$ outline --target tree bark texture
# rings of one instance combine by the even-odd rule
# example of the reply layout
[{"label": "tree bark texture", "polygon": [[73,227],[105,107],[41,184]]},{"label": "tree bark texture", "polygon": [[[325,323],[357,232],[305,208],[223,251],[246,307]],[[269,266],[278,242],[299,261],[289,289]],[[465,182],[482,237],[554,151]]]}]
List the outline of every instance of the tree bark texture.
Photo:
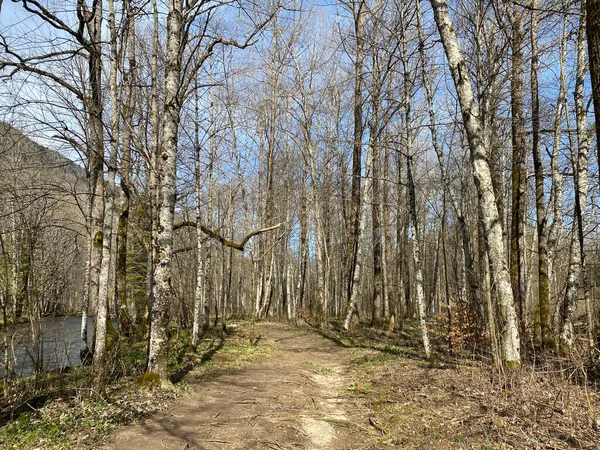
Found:
[{"label": "tree bark texture", "polygon": [[158,218],[159,223],[155,254],[156,266],[154,276],[154,297],[150,335],[148,363],[147,370],[159,376],[161,386],[166,387],[170,384],[167,371],[168,359],[168,338],[169,312],[173,297],[173,290],[171,282],[172,272],[173,225],[174,221],[177,146],[180,106],[179,92],[180,88],[181,61],[183,45],[183,27],[182,0],[170,0],[168,5],[166,63],[164,94],[165,99],[162,132],[162,145],[160,151],[160,166]]}]

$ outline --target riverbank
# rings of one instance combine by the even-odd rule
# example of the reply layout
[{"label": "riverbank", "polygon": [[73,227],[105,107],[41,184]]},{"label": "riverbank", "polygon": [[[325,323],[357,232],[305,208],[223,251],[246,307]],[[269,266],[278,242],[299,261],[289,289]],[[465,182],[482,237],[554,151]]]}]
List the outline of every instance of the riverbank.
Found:
[{"label": "riverbank", "polygon": [[28,324],[30,323],[30,321],[28,317],[23,316],[15,320],[11,319],[6,325],[0,316],[0,332],[4,332],[7,328],[17,326]]},{"label": "riverbank", "polygon": [[0,449],[65,448],[97,448],[97,442],[117,427],[127,424],[155,413],[170,405],[174,399],[185,394],[189,388],[184,376],[193,369],[207,379],[257,360],[271,352],[271,347],[266,341],[253,345],[250,325],[233,323],[224,334],[212,330],[204,335],[201,343],[195,351],[189,347],[190,337],[187,332],[175,332],[170,341],[169,367],[174,387],[172,391],[153,390],[151,386],[144,385],[143,378],[146,356],[146,344],[120,341],[108,359],[109,377],[105,398],[98,397],[90,384],[90,367],[82,366],[47,372],[34,377],[12,380],[0,407]]},{"label": "riverbank", "polygon": [[[31,376],[36,372],[36,368],[40,371],[61,370],[80,365],[81,361],[80,355],[81,345],[81,316],[49,316],[41,319],[37,344],[33,342],[29,325],[25,324],[10,326],[8,330],[0,333],[0,341],[7,335],[9,344],[9,371],[11,378],[21,378]],[[93,317],[88,317],[88,335],[91,339],[93,335],[94,325]],[[0,361],[4,362],[4,348],[0,346]],[[4,377],[4,367],[0,367],[0,378]]]},{"label": "riverbank", "polygon": [[[77,311],[73,311],[69,312],[62,312],[58,314],[54,313],[47,314],[42,316],[41,319],[42,321],[50,319],[73,318],[77,318],[81,321],[81,313]],[[10,317],[7,325],[10,327],[28,324],[31,322],[29,317],[27,315],[23,315],[15,320]],[[0,319],[0,331],[3,331],[6,327],[1,316]]]}]

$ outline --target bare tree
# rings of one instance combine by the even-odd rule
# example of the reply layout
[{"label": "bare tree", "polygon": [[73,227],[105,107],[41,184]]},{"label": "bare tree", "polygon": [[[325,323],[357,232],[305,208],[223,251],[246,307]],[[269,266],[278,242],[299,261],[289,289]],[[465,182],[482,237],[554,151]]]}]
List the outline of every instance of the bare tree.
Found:
[{"label": "bare tree", "polygon": [[[600,2],[597,0],[585,0],[586,9],[588,53],[594,106],[596,133],[597,142],[600,141]],[[600,145],[597,144],[597,157],[600,162]]]},{"label": "bare tree", "polygon": [[[577,45],[577,73],[575,89],[575,111],[577,131],[577,141],[578,147],[576,156],[574,149],[571,149],[572,155],[575,190],[575,208],[571,233],[569,267],[563,307],[560,336],[561,349],[568,350],[574,345],[574,329],[573,322],[576,306],[576,295],[580,288],[586,290],[584,277],[585,267],[584,231],[585,227],[584,219],[589,183],[588,177],[589,149],[589,140],[587,126],[587,111],[584,98],[584,85],[587,72],[585,36],[586,32],[585,5],[582,3],[582,13],[578,30]],[[586,305],[589,312],[590,307]]]},{"label": "bare tree", "polygon": [[431,0],[435,19],[446,54],[460,103],[473,166],[473,174],[479,197],[479,205],[489,257],[489,262],[492,281],[504,323],[502,331],[502,359],[511,367],[519,366],[521,361],[520,350],[520,339],[517,323],[511,284],[507,264],[506,251],[504,246],[502,226],[499,219],[489,163],[489,149],[469,80],[468,71],[462,56],[457,36],[448,11],[448,3],[444,0]]},{"label": "bare tree", "polygon": [[518,309],[520,328],[520,333],[524,334],[526,327],[526,320],[524,260],[524,234],[526,203],[526,178],[525,125],[523,99],[524,95],[524,71],[523,50],[525,35],[522,22],[523,8],[514,3],[508,10],[511,26],[511,48],[512,52],[510,81],[511,87],[512,165],[511,210],[510,241],[510,272],[513,290],[513,296]]},{"label": "bare tree", "polygon": [[365,0],[359,0],[346,4],[347,8],[351,11],[353,21],[355,42],[353,115],[354,122],[353,139],[352,168],[351,201],[348,236],[349,242],[348,295],[348,304],[344,326],[347,331],[350,324],[358,296],[357,290],[361,287],[356,285],[355,281],[359,282],[360,276],[355,276],[355,272],[362,263],[358,261],[360,233],[366,226],[366,218],[361,218],[361,192],[363,129],[363,86],[364,54],[364,29],[366,10]]}]

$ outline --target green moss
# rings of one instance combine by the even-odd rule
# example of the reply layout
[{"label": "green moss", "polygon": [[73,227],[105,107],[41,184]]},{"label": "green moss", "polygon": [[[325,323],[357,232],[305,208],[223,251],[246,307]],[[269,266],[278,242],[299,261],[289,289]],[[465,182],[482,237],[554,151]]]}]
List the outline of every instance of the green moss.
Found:
[{"label": "green moss", "polygon": [[140,387],[148,389],[153,389],[161,387],[161,380],[160,375],[156,373],[151,371],[146,371],[142,376],[139,381]]},{"label": "green moss", "polygon": [[144,314],[141,318],[139,322],[139,324],[137,328],[136,333],[137,338],[141,339],[145,339],[147,335],[148,331],[148,311],[146,310]]},{"label": "green moss", "polygon": [[97,248],[102,248],[103,242],[103,233],[102,231],[98,231],[94,236],[94,247]]},{"label": "green moss", "polygon": [[118,341],[119,337],[119,333],[116,329],[112,321],[113,320],[107,320],[106,331],[106,347],[108,351],[112,351],[114,349],[115,345]]},{"label": "green moss", "polygon": [[510,370],[516,370],[520,368],[521,367],[521,363],[518,361],[508,361],[505,363],[507,368]]},{"label": "green moss", "polygon": [[119,327],[122,333],[126,335],[126,336],[130,334],[131,323],[131,319],[128,311],[126,307],[122,307],[119,312]]}]

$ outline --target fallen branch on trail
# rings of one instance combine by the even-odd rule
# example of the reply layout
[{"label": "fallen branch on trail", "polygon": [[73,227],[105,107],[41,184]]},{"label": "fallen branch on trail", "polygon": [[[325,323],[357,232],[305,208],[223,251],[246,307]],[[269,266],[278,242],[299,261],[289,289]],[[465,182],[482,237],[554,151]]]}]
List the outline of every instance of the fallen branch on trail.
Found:
[{"label": "fallen branch on trail", "polygon": [[215,231],[203,225],[198,225],[196,222],[187,220],[175,223],[172,230],[176,230],[185,227],[193,227],[197,228],[199,226],[202,231],[203,232],[212,238],[218,241],[222,244],[240,251],[244,251],[244,247],[251,238],[257,235],[274,230],[282,226],[283,222],[270,227],[261,228],[253,231],[248,234],[238,243],[225,238]]}]

